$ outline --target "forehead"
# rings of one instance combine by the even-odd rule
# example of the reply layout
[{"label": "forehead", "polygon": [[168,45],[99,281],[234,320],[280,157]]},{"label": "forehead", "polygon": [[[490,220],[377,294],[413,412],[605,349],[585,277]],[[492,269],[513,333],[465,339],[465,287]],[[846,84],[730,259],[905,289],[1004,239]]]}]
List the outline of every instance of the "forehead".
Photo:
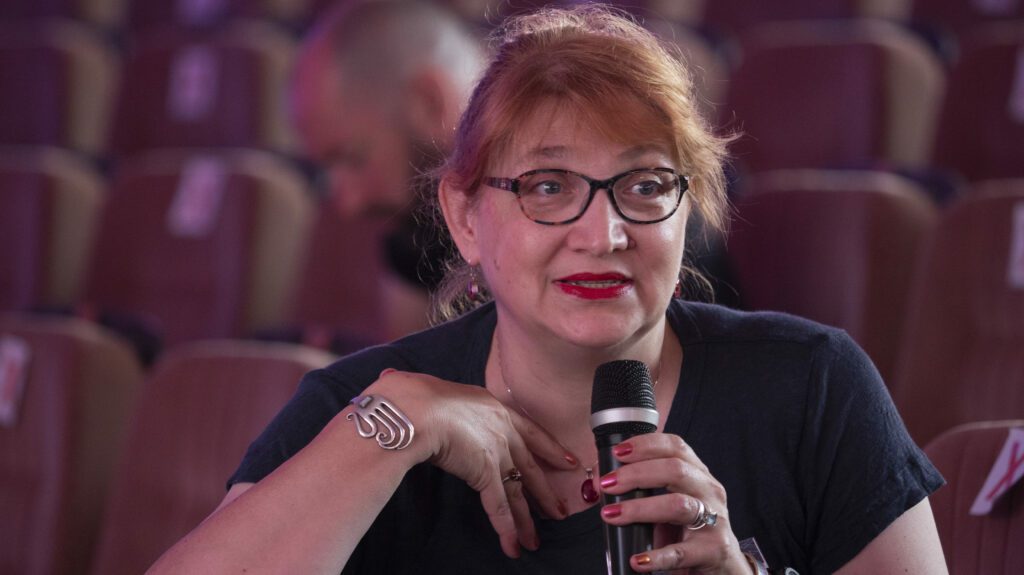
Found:
[{"label": "forehead", "polygon": [[547,101],[536,107],[518,123],[492,163],[503,164],[533,164],[565,160],[580,156],[598,154],[616,156],[626,161],[660,155],[670,162],[674,156],[667,126],[653,118],[650,113],[635,105],[623,110],[613,118],[605,111],[587,111],[563,102]]}]

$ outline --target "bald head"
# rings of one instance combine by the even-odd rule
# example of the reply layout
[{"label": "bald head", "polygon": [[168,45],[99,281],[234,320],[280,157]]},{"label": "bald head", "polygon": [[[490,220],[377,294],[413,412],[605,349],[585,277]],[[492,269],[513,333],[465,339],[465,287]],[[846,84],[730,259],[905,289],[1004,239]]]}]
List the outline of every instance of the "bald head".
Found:
[{"label": "bald head", "polygon": [[457,121],[484,62],[480,45],[455,17],[435,6],[420,2],[389,0],[363,0],[345,3],[326,15],[304,41],[291,86],[291,116],[308,155],[328,170],[332,194],[346,215],[394,212],[411,203],[409,180],[424,163],[427,156],[448,153]]}]

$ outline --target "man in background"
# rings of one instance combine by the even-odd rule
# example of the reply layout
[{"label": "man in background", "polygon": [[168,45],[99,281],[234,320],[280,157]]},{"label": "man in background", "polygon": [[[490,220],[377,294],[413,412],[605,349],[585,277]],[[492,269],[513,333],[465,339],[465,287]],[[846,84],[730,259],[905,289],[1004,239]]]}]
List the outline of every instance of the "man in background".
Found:
[{"label": "man in background", "polygon": [[449,153],[457,122],[482,67],[483,53],[477,39],[454,16],[429,3],[392,0],[361,0],[343,3],[325,15],[304,41],[290,88],[290,114],[305,153],[323,169],[333,204],[345,220],[366,219],[383,220],[387,231],[377,245],[357,244],[348,249],[382,250],[388,268],[378,286],[387,315],[385,337],[398,337],[427,325],[430,292],[443,275],[444,247],[438,243],[438,232],[429,218],[418,218],[417,178]]}]

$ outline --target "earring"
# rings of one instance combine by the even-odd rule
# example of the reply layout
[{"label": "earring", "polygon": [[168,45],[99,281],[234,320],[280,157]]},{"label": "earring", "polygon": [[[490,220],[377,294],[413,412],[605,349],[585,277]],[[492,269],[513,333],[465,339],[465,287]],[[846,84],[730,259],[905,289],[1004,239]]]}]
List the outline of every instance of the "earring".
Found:
[{"label": "earring", "polygon": [[674,298],[678,299],[682,297],[682,291],[683,293],[682,285],[682,281],[681,277],[678,277],[675,286],[673,296],[674,294]]},{"label": "earring", "polygon": [[482,292],[478,277],[477,266],[470,267],[470,274],[469,281],[466,288],[466,293],[471,302],[483,302],[485,299]]}]

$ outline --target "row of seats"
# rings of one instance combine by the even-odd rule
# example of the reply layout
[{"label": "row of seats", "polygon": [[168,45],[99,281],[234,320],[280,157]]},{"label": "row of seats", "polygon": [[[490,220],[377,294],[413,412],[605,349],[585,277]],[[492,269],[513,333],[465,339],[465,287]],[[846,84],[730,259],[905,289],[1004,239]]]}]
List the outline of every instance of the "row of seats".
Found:
[{"label": "row of seats", "polygon": [[[941,32],[955,33],[967,27],[1010,19],[1024,19],[1024,8],[1015,0],[785,0],[768,3],[752,0],[621,0],[611,3],[644,17],[658,17],[724,33],[737,33],[765,21],[826,19],[883,18],[899,21],[920,23]],[[304,26],[333,2],[328,0],[93,0],[76,2],[68,0],[9,0],[0,7],[0,19],[19,19],[65,18],[86,22],[108,29],[126,27],[132,31],[171,25],[193,28],[205,28],[238,18],[259,18],[294,27]],[[547,4],[575,4],[582,0],[437,0],[456,11],[469,21],[488,28],[503,15],[528,10]]]},{"label": "row of seats", "polygon": [[[700,72],[701,99],[724,131],[742,133],[735,145],[737,165],[747,171],[806,167],[949,171],[971,180],[1024,176],[1024,165],[1016,152],[1024,143],[1024,24],[998,26],[965,38],[962,57],[948,74],[937,56],[909,32],[886,22],[861,21],[823,24],[787,23],[761,26],[743,35],[736,66],[694,33],[679,28],[671,32]],[[123,65],[102,42],[89,43],[89,35],[68,22],[0,29],[0,145],[55,145],[96,157],[122,158],[151,149],[188,146],[250,147],[288,154],[295,153],[294,139],[288,127],[283,89],[294,53],[294,40],[279,29],[248,21],[198,36],[164,30],[143,36],[129,49]]]},{"label": "row of seats", "polygon": [[302,174],[287,162],[261,152],[240,150],[203,153],[166,151],[140,156],[121,165],[108,189],[87,164],[59,149],[26,149],[0,156],[0,259],[0,309],[69,311],[116,325],[168,345],[201,338],[246,337],[292,326],[327,327],[336,332],[354,334],[355,343],[371,343],[384,338],[381,303],[376,285],[382,271],[381,256],[365,246],[374,244],[384,228],[377,223],[342,222],[335,209],[313,197]]},{"label": "row of seats", "polygon": [[[6,367],[0,387],[7,389],[13,376],[19,379],[20,401],[16,401],[14,424],[8,418],[0,428],[0,540],[0,572],[28,575],[57,575],[67,573],[126,574],[143,572],[160,554],[208,515],[223,497],[224,484],[250,442],[293,393],[301,374],[331,362],[333,356],[302,346],[235,341],[180,345],[167,353],[145,379],[129,348],[115,336],[83,320],[0,315],[0,359]],[[1024,562],[1020,546],[1009,544],[1024,535],[1024,487],[1018,485],[997,502],[991,514],[978,518],[968,513],[1011,428],[1024,427],[1024,420],[958,426],[929,442],[926,450],[949,484],[933,496],[932,503],[951,573],[994,575],[1018,573]],[[21,349],[20,357],[32,357],[10,370],[11,349]]]}]

